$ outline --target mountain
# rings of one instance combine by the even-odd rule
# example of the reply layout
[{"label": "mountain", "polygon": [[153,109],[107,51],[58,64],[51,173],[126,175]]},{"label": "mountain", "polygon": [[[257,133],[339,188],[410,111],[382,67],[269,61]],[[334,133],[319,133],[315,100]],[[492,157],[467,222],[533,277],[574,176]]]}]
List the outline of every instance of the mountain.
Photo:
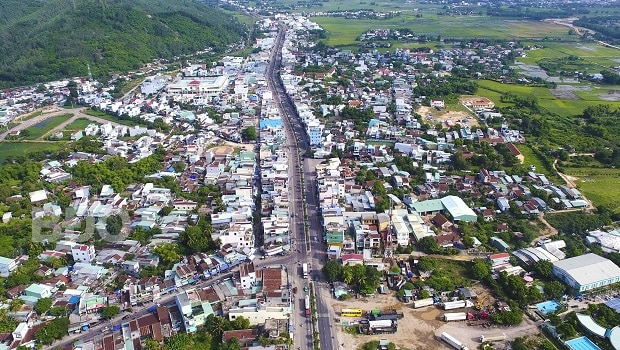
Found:
[{"label": "mountain", "polygon": [[217,7],[195,0],[0,0],[0,87],[30,84],[66,77],[87,75],[87,65],[89,63],[94,76],[105,76],[114,72],[121,72],[135,69],[155,58],[169,58],[176,55],[190,53],[210,47],[216,52],[221,52],[227,45],[240,40],[247,29],[232,17],[221,12]]}]

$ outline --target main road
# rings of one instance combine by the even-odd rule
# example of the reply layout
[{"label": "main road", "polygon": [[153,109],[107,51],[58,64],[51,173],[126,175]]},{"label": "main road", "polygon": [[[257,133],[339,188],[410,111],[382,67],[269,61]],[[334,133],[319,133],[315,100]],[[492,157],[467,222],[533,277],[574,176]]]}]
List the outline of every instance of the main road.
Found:
[{"label": "main road", "polygon": [[320,342],[320,349],[338,349],[338,344],[334,343],[333,314],[329,306],[317,289],[329,287],[322,280],[321,268],[326,260],[326,248],[323,242],[323,232],[318,210],[318,197],[316,193],[316,166],[319,161],[304,157],[309,149],[308,139],[292,101],[286,92],[278,74],[281,64],[281,50],[284,42],[285,28],[281,26],[278,33],[267,70],[267,81],[275,102],[282,116],[284,129],[286,134],[289,161],[290,221],[290,234],[292,246],[292,254],[286,257],[290,267],[289,273],[291,277],[293,286],[297,288],[297,292],[294,296],[295,304],[300,306],[294,312],[295,337],[294,344],[299,349],[313,349],[311,318],[306,319],[303,315],[303,309],[305,293],[302,288],[309,282],[301,275],[301,264],[305,263],[309,264],[310,279],[315,280],[313,291],[316,298],[316,304],[318,316],[318,329],[316,329]]}]

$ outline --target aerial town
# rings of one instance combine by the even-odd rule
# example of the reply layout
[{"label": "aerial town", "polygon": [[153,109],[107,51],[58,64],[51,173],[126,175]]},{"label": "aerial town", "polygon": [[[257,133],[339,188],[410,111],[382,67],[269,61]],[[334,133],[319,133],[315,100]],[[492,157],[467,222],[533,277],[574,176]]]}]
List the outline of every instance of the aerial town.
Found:
[{"label": "aerial town", "polygon": [[[555,163],[529,161],[534,149],[527,144],[535,126],[496,107],[499,94],[485,96],[455,74],[482,79],[497,79],[506,84],[531,82],[508,74],[510,62],[537,49],[514,42],[463,41],[458,47],[407,49],[382,44],[386,39],[418,40],[414,33],[393,29],[370,29],[359,37],[364,52],[318,44],[323,28],[312,20],[321,13],[309,15],[282,13],[256,20],[250,55],[224,55],[216,63],[189,58],[175,71],[166,60],[153,61],[139,70],[101,82],[87,76],[0,90],[1,141],[39,140],[43,143],[68,142],[69,149],[40,152],[35,158],[7,152],[0,173],[0,246],[0,350],[35,348],[109,350],[209,348],[226,349],[506,349],[620,349],[620,229],[600,218],[601,213],[570,177],[557,171]],[[601,223],[575,233],[558,227],[552,216],[567,213],[596,216]],[[137,81],[129,93],[114,97],[116,87],[124,81]],[[373,13],[376,19],[390,18],[393,12]],[[60,121],[45,128],[54,116]]]}]

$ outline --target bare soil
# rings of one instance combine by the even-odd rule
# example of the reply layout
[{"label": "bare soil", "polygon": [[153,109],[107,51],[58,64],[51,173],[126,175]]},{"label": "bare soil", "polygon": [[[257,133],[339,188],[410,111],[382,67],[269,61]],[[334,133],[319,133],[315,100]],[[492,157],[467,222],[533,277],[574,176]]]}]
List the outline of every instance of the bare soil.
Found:
[{"label": "bare soil", "polygon": [[[490,335],[504,332],[509,340],[528,334],[538,334],[538,325],[527,318],[521,325],[510,327],[500,327],[486,328],[482,326],[470,326],[465,322],[459,322],[447,323],[441,320],[445,311],[433,306],[413,310],[413,303],[402,303],[397,300],[395,292],[390,290],[389,294],[357,299],[353,298],[343,301],[336,300],[330,295],[328,290],[321,288],[322,297],[330,301],[335,318],[339,318],[339,311],[343,308],[361,308],[365,311],[376,309],[394,309],[404,314],[404,318],[398,322],[398,331],[394,334],[364,335],[353,335],[347,332],[344,326],[334,325],[338,330],[337,334],[339,350],[352,350],[359,349],[363,344],[375,340],[386,339],[396,344],[399,349],[413,350],[440,349],[451,349],[448,345],[440,340],[441,333],[446,332],[458,339],[471,349],[475,349],[479,344],[480,335]],[[495,300],[488,291],[480,285],[476,284],[471,288],[478,296],[478,300],[482,301],[480,306],[484,309],[491,309]],[[344,317],[339,320],[353,322],[355,318]],[[464,310],[455,310],[459,312]]]},{"label": "bare soil", "polygon": [[[416,112],[426,119],[424,120],[433,124],[442,124],[443,127],[448,128],[447,124],[445,123],[449,120],[455,124],[469,125],[470,127],[474,127],[479,125],[477,118],[470,114],[466,112],[462,111],[453,111],[446,109],[438,110],[434,108],[426,106],[419,106]],[[468,116],[471,119],[467,119]]]}]

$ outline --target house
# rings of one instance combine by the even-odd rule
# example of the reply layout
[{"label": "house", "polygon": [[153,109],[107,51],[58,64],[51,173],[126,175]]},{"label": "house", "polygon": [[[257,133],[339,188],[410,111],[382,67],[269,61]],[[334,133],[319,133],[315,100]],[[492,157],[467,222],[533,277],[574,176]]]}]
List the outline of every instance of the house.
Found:
[{"label": "house", "polygon": [[231,339],[236,338],[239,342],[241,348],[251,347],[258,336],[258,331],[255,327],[254,329],[248,329],[236,330],[224,331],[222,335],[222,343],[225,343]]},{"label": "house", "polygon": [[510,259],[510,254],[508,253],[496,253],[498,254],[493,254],[488,256],[487,259],[493,264],[491,265],[496,265],[508,263]]},{"label": "house", "polygon": [[440,109],[445,108],[445,104],[444,100],[431,100],[430,102],[430,106],[434,108]]},{"label": "house", "polygon": [[363,255],[361,254],[344,254],[341,256],[342,264],[342,265],[346,266],[347,265],[358,265],[363,264]]},{"label": "house", "polygon": [[253,262],[245,265],[241,265],[239,271],[241,287],[243,289],[251,289],[255,285],[256,281],[256,274]]},{"label": "house", "polygon": [[95,249],[93,245],[77,244],[71,248],[71,251],[74,261],[78,262],[91,263],[95,258]]},{"label": "house", "polygon": [[450,229],[448,228],[452,226],[452,224],[445,216],[440,213],[434,216],[431,221],[436,227],[442,230],[445,230]]},{"label": "house", "polygon": [[510,250],[510,246],[502,239],[496,236],[494,236],[490,238],[490,244],[502,252],[506,252],[506,251]]},{"label": "house", "polygon": [[17,263],[15,259],[8,258],[4,257],[0,257],[0,277],[8,277],[17,267]]},{"label": "house", "polygon": [[524,160],[524,156],[516,146],[512,143],[507,143],[506,145],[509,151],[518,159],[521,164],[523,164]]}]

